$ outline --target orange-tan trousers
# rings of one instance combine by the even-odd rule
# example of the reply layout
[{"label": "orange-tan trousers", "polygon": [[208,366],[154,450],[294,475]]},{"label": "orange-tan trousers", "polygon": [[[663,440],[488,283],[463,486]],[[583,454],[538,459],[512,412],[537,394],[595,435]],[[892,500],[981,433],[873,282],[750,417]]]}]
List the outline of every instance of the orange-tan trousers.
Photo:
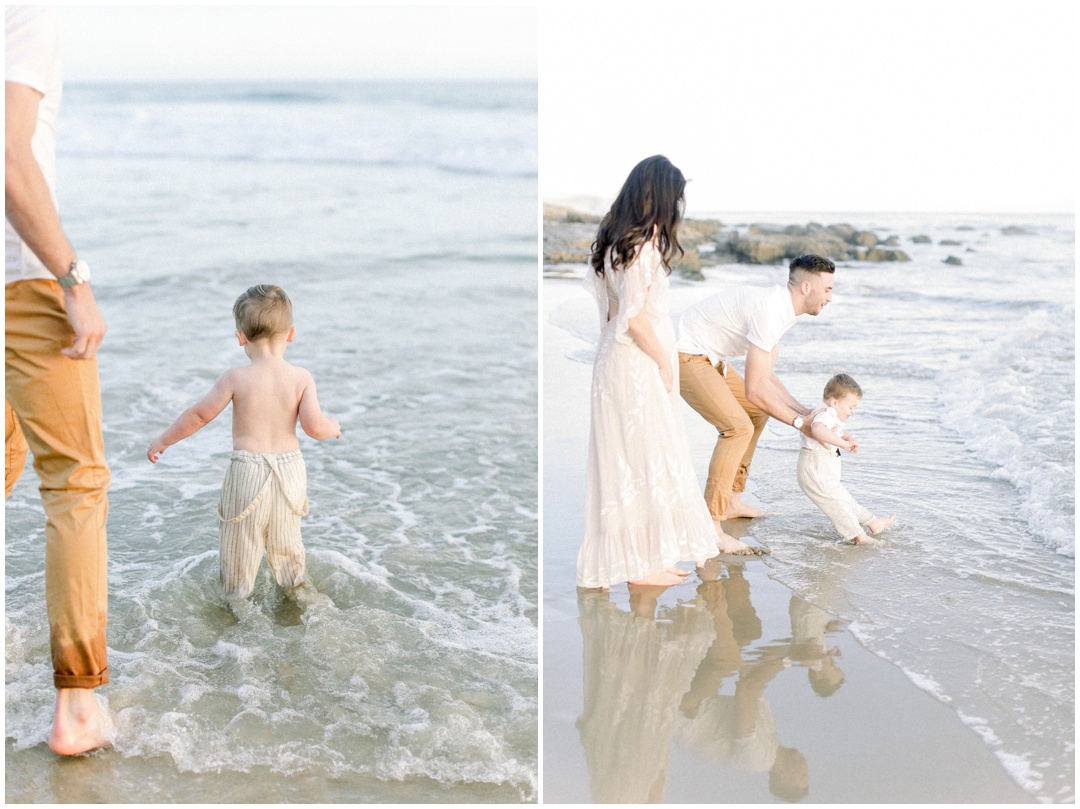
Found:
[{"label": "orange-tan trousers", "polygon": [[55,688],[93,688],[109,681],[106,646],[107,581],[106,525],[110,476],[104,453],[97,360],[72,360],[59,352],[73,342],[73,332],[65,312],[63,291],[56,281],[40,279],[6,284],[5,375],[5,489],[8,496],[25,465],[27,449],[32,453],[45,515],[45,587]]},{"label": "orange-tan trousers", "polygon": [[744,492],[749,469],[758,440],[769,416],[746,399],[743,379],[730,364],[722,363],[713,366],[706,355],[687,354],[679,352],[679,372],[680,392],[685,401],[718,431],[718,438],[710,461],[705,491],[707,506],[714,518],[721,518],[727,513],[732,492]]}]

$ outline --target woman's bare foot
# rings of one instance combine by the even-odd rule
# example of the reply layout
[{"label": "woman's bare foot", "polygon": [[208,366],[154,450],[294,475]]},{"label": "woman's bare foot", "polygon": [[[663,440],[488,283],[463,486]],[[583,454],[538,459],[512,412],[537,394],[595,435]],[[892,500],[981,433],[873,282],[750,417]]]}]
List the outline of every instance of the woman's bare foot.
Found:
[{"label": "woman's bare foot", "polygon": [[676,575],[676,576],[685,577],[690,575],[690,572],[674,566],[666,569],[666,572]]},{"label": "woman's bare foot", "polygon": [[684,579],[682,576],[676,575],[665,570],[661,570],[639,579],[628,582],[630,585],[666,587],[681,583]]},{"label": "woman's bare foot", "polygon": [[860,545],[874,546],[883,544],[883,541],[868,536],[864,534],[854,537],[850,542],[851,544]]},{"label": "woman's bare foot", "polygon": [[727,511],[723,519],[749,518],[752,519],[766,516],[764,512],[744,502],[741,497],[740,493],[733,492],[729,499]]},{"label": "woman's bare foot", "polygon": [[98,702],[92,688],[58,688],[54,722],[48,741],[49,748],[59,755],[75,755],[110,745],[111,720]]},{"label": "woman's bare foot", "polygon": [[895,513],[888,517],[874,518],[867,523],[867,526],[874,535],[879,534],[896,520],[896,515]]}]

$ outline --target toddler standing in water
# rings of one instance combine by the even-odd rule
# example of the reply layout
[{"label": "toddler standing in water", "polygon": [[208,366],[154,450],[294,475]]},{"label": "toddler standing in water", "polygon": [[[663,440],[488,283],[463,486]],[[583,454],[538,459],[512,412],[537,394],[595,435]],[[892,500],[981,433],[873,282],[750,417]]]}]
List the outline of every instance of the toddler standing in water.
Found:
[{"label": "toddler standing in water", "polygon": [[163,450],[198,431],[233,403],[233,452],[223,486],[218,512],[220,527],[220,577],[227,598],[243,598],[251,593],[264,550],[278,584],[291,589],[307,582],[304,551],[300,531],[300,518],[307,514],[306,471],[296,434],[297,420],[306,434],[318,440],[341,436],[338,420],[324,416],[317,401],[315,384],[310,373],[285,361],[285,349],[295,336],[291,302],[282,288],[272,285],[261,285],[250,288],[236,300],[233,308],[238,340],[251,362],[247,366],[232,368],[221,375],[208,394],[185,412],[148,448],[148,459],[155,464]]},{"label": "toddler standing in water", "polygon": [[878,534],[896,519],[895,513],[886,519],[876,517],[857,503],[841,482],[840,448],[855,453],[858,449],[858,444],[854,437],[845,431],[845,423],[862,397],[862,390],[852,377],[845,374],[836,374],[826,385],[824,391],[824,407],[812,420],[812,438],[802,436],[797,471],[800,488],[826,515],[846,541],[856,544],[879,544],[880,541],[867,536],[861,526],[865,524],[873,534]]}]

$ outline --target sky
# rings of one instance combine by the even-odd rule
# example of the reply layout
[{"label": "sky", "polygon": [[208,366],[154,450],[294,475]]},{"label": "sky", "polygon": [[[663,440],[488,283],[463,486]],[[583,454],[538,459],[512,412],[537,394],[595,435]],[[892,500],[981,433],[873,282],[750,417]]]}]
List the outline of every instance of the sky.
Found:
[{"label": "sky", "polygon": [[509,5],[469,6],[435,5],[426,6],[349,4],[336,6],[247,4],[243,5],[188,4],[167,6],[146,4],[122,6],[59,6],[66,81],[135,80],[277,80],[490,79],[535,80],[537,75],[537,7]]},{"label": "sky", "polygon": [[65,80],[519,79],[540,81],[540,180],[545,201],[586,196],[610,201],[637,160],[664,153],[689,177],[688,213],[751,211],[849,212],[874,211],[1073,212],[1077,186],[1077,14],[1073,0],[715,0],[710,4],[619,5],[581,0],[573,3],[405,6],[153,5],[59,7],[65,53]]},{"label": "sky", "polygon": [[564,201],[582,194],[612,200],[633,165],[651,154],[665,154],[688,176],[687,213],[738,211],[845,212],[871,211],[1074,212],[1077,183],[1077,16],[1072,2],[964,2],[960,0],[847,2],[759,0],[698,5],[622,6],[619,16],[600,5],[546,8],[541,15],[540,123],[541,185],[545,201]]}]

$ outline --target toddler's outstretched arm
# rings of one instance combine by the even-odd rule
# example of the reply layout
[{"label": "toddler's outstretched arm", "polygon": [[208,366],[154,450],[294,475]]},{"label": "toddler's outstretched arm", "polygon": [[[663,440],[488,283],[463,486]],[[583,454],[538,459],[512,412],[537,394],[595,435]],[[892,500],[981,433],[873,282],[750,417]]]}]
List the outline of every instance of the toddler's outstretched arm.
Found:
[{"label": "toddler's outstretched arm", "polygon": [[152,463],[156,463],[160,455],[168,447],[193,434],[220,414],[232,399],[233,391],[231,372],[226,372],[217,381],[209,393],[194,405],[183,412],[170,427],[163,432],[149,447],[147,457]]},{"label": "toddler's outstretched arm", "polygon": [[317,440],[324,440],[332,437],[341,438],[341,432],[338,420],[323,414],[317,398],[316,387],[313,379],[309,372],[299,405],[299,419],[302,428],[307,435]]},{"label": "toddler's outstretched arm", "polygon": [[[839,447],[848,451],[853,451],[852,447],[857,447],[857,444],[844,438],[839,437],[831,430],[823,424],[819,422],[814,422],[811,428],[812,437],[823,444],[835,446]],[[848,439],[852,437],[845,433]]]}]

